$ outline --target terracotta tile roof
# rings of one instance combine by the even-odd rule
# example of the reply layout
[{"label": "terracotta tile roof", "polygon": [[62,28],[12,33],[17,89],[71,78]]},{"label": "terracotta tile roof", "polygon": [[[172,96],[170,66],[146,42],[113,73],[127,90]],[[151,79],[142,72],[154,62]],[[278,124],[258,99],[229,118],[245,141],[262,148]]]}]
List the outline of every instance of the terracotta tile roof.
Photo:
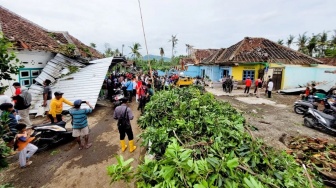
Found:
[{"label": "terracotta tile roof", "polygon": [[220,48],[222,49],[218,49],[214,50],[212,54],[208,57],[201,61],[200,64],[205,65],[211,65],[215,64],[215,62],[218,58],[225,50],[225,48]]},{"label": "terracotta tile roof", "polygon": [[297,64],[301,65],[318,64],[322,64],[323,62],[299,52],[278,44],[267,39],[263,38],[255,38],[245,37],[243,40],[225,50],[216,61],[216,63],[223,64],[245,63],[256,62],[278,62],[286,64]]},{"label": "terracotta tile roof", "polygon": [[68,33],[66,32],[56,32],[50,31],[14,13],[0,5],[0,27],[5,37],[14,43],[15,47],[19,49],[40,50],[49,51],[57,53],[63,53],[60,49],[62,44],[73,44],[67,39],[71,38],[73,42],[76,46],[80,53],[81,57],[88,58],[89,56],[84,50],[88,49],[91,53],[93,58],[99,58],[104,57],[99,52],[92,48],[87,46],[82,43],[77,39],[71,36],[67,38]]},{"label": "terracotta tile roof", "polygon": [[195,59],[197,64],[199,63],[206,58],[207,58],[213,53],[217,50],[215,49],[194,49],[191,57]]},{"label": "terracotta tile roof", "polygon": [[336,58],[316,58],[319,60],[323,62],[324,64],[329,65],[336,66]]},{"label": "terracotta tile roof", "polygon": [[55,51],[59,44],[48,35],[45,31],[45,29],[14,13],[1,6],[0,7],[0,21],[1,27],[5,37],[12,41],[16,46],[16,47],[20,48]]},{"label": "terracotta tile roof", "polygon": [[81,56],[85,57],[89,57],[86,52],[86,50],[90,50],[89,51],[92,56],[92,57],[99,58],[103,58],[104,56],[99,52],[95,49],[84,44],[76,38],[70,35],[69,35],[73,42],[79,50],[81,54]]}]

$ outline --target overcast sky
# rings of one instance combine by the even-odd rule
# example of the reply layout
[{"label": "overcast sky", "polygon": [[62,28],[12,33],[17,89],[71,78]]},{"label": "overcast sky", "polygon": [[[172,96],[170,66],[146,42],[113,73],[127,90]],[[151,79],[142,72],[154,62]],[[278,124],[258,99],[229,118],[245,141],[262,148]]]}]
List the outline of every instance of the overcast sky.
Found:
[{"label": "overcast sky", "polygon": [[[336,28],[336,0],[216,0],[140,0],[142,9],[149,54],[159,55],[159,48],[164,47],[166,57],[171,57],[171,43],[168,42],[172,35],[177,35],[178,43],[176,48],[177,54],[186,54],[185,44],[190,44],[198,48],[219,48],[228,47],[242,40],[245,36],[256,37],[264,37],[274,41],[287,38],[289,34],[297,35],[306,31],[309,35],[331,30],[330,36]],[[129,46],[138,41],[142,46],[141,55],[146,54],[138,2],[137,0],[14,0],[0,0],[1,5],[14,12],[49,30],[66,31],[87,45],[92,42],[96,44],[98,50],[103,52],[105,48],[105,43],[109,43],[112,49],[119,48],[120,52],[124,43],[124,55],[130,52]]]}]

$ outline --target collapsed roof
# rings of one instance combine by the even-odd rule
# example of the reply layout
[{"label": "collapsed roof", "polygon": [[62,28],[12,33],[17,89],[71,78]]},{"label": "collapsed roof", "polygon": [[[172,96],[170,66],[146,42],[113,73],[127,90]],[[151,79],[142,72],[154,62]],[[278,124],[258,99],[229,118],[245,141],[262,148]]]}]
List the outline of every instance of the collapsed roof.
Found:
[{"label": "collapsed roof", "polygon": [[323,62],[309,56],[286,47],[264,38],[255,38],[245,37],[243,40],[228,48],[221,54],[215,62],[216,64],[227,65],[231,65],[237,63],[251,63],[261,62],[278,63],[291,64],[302,65],[319,64],[323,64]]},{"label": "collapsed roof", "polygon": [[56,53],[61,53],[67,56],[72,57],[80,57],[90,59],[94,59],[101,58],[104,56],[96,50],[84,44],[80,41],[65,31],[50,31],[34,23],[7,9],[0,5],[0,31],[2,31],[5,37],[11,41],[14,45],[16,49],[20,50],[24,49],[31,50],[41,50],[48,51]]}]

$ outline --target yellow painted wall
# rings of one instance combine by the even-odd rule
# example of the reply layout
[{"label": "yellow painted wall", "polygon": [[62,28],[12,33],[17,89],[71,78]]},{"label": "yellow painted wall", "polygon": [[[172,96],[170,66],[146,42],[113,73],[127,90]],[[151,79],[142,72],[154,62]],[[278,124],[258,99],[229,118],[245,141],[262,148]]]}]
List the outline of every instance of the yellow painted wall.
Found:
[{"label": "yellow painted wall", "polygon": [[233,66],[232,69],[232,76],[234,76],[234,80],[241,81],[243,78],[243,71],[246,70],[253,70],[255,71],[255,75],[254,80],[259,79],[257,78],[259,69],[265,67],[261,64],[256,64],[254,65],[245,65]]}]

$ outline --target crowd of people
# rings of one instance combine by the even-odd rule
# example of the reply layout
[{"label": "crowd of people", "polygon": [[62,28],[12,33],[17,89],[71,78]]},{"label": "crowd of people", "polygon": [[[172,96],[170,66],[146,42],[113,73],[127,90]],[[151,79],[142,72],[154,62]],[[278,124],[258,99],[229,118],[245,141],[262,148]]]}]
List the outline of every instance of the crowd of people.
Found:
[{"label": "crowd of people", "polygon": [[[12,154],[15,154],[17,149],[19,152],[19,164],[21,168],[27,167],[33,162],[28,159],[39,149],[31,143],[35,139],[31,135],[32,126],[35,126],[30,122],[29,111],[31,105],[32,97],[27,88],[21,87],[20,83],[16,82],[11,85],[15,88],[15,92],[13,92],[13,96],[10,97],[4,94],[5,87],[0,87],[0,110],[2,123],[9,127],[2,126],[1,132],[3,141],[12,149]],[[86,101],[78,100],[71,102],[63,97],[63,92],[58,91],[54,92],[54,98],[52,98],[52,93],[50,85],[51,81],[46,79],[43,84],[43,101],[41,106],[43,107],[49,123],[57,123],[63,121],[62,115],[63,109],[63,102],[73,107],[69,111],[69,113],[72,117],[72,125],[73,131],[72,136],[75,137],[79,145],[79,149],[90,148],[92,144],[88,142],[89,136],[89,132],[87,118],[87,114],[92,112],[93,107]],[[82,103],[85,103],[91,108],[87,109],[80,108]],[[80,141],[82,136],[84,139],[84,144]]]},{"label": "crowd of people", "polygon": [[[274,84],[272,79],[271,76],[268,76],[268,79],[265,81],[264,82],[262,77],[260,77],[254,81],[254,93],[258,99],[260,96],[260,91],[264,86],[265,90],[265,95],[267,95],[269,99],[271,97]],[[232,92],[234,83],[233,76],[228,75],[228,76],[225,75],[222,79],[222,85],[223,91],[227,93],[231,93]],[[251,88],[253,83],[251,77],[248,76],[244,81],[245,86],[244,91],[245,94],[249,94]]]}]

